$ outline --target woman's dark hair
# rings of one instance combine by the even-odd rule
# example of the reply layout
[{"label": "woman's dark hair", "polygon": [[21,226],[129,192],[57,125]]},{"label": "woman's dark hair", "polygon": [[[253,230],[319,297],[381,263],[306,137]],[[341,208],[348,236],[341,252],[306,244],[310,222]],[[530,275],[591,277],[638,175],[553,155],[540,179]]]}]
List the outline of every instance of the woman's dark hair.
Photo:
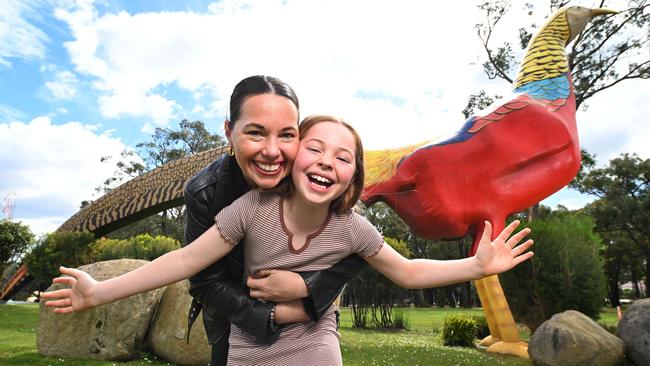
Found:
[{"label": "woman's dark hair", "polygon": [[251,96],[270,93],[287,98],[295,105],[297,110],[299,110],[299,101],[293,89],[286,83],[277,78],[263,75],[254,75],[246,78],[240,81],[235,87],[230,99],[230,116],[228,126],[233,129],[235,123],[240,117],[242,106],[246,99]]}]

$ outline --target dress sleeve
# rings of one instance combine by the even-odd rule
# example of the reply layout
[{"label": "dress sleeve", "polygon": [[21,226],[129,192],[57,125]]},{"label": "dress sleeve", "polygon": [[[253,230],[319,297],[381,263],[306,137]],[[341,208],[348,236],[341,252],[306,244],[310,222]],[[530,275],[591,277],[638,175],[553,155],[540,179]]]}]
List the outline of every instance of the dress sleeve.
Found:
[{"label": "dress sleeve", "polygon": [[215,217],[215,223],[221,234],[228,241],[234,244],[238,243],[243,239],[259,205],[259,192],[255,191],[250,191],[236,200],[230,205],[222,209]]},{"label": "dress sleeve", "polygon": [[368,257],[377,253],[383,245],[384,241],[382,236],[374,226],[364,217],[356,213],[352,213],[351,228],[350,232],[352,236],[352,244],[353,252],[358,254],[362,257]]}]

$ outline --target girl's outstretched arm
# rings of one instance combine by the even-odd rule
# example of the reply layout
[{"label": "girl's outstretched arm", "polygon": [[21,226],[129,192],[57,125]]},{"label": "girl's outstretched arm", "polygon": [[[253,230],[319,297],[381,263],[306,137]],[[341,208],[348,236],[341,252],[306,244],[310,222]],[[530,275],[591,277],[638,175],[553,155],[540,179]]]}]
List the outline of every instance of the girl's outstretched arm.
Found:
[{"label": "girl's outstretched arm", "polygon": [[61,267],[61,273],[68,276],[55,278],[52,282],[68,284],[71,288],[42,293],[41,297],[48,300],[45,305],[56,307],[54,312],[61,313],[68,313],[82,310],[108,303],[139,293],[162,287],[190,277],[217,260],[221,258],[231,251],[234,245],[225,240],[215,225],[214,225],[193,242],[183,248],[172,251],[137,269],[114,278],[98,282],[85,272],[69,268]]},{"label": "girl's outstretched arm", "polygon": [[530,239],[518,246],[519,242],[531,231],[527,228],[523,229],[508,239],[520,222],[514,221],[504,229],[494,241],[490,241],[492,226],[487,222],[475,256],[458,260],[435,260],[419,259],[407,260],[386,243],[382,247],[377,254],[366,258],[367,262],[394,282],[405,288],[424,288],[437,287],[481,278],[486,276],[503,272],[532,257],[533,253],[527,250],[534,243]]}]

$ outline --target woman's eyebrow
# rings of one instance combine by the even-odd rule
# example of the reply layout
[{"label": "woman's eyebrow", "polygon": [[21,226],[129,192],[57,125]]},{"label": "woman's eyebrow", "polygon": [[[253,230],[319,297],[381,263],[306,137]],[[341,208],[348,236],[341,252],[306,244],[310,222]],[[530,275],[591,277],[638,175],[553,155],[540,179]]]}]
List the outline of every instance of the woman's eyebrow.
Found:
[{"label": "woman's eyebrow", "polygon": [[298,128],[297,128],[293,126],[289,126],[291,127],[286,127],[281,130],[284,131],[290,131],[288,130],[294,131],[298,131]]},{"label": "woman's eyebrow", "polygon": [[249,122],[245,123],[244,127],[255,128],[261,129],[264,130],[266,129],[264,125],[259,123],[253,122]]}]

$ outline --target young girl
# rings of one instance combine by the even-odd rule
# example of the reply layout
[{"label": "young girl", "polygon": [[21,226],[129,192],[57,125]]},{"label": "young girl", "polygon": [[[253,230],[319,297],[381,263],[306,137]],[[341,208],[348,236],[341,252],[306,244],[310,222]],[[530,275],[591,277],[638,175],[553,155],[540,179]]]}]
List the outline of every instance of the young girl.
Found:
[{"label": "young girl", "polygon": [[[421,259],[407,260],[385,243],[375,228],[365,219],[351,210],[361,193],[364,179],[363,150],[359,136],[348,124],[333,116],[310,116],[301,123],[299,149],[291,171],[292,180],[276,191],[250,191],[219,213],[215,219],[216,224],[188,246],[169,253],[133,271],[109,280],[97,282],[84,272],[62,267],[61,272],[69,277],[54,278],[55,283],[69,284],[72,288],[43,293],[42,298],[51,299],[45,305],[57,307],[54,312],[65,313],[86,309],[176,282],[192,275],[225,255],[243,238],[245,247],[245,267],[249,275],[266,268],[282,268],[294,271],[309,271],[327,268],[351,253],[358,253],[371,265],[400,286],[411,288],[435,287],[476,279],[505,271],[531,257],[534,253],[527,251],[533,240],[517,245],[531,230],[525,229],[507,239],[519,223],[512,222],[494,241],[490,243],[491,225],[487,222],[476,256],[459,260],[440,261]],[[342,365],[333,306],[318,322],[295,323],[282,327],[278,341],[269,345],[256,343],[254,338],[234,326],[231,333],[228,364]]]}]

